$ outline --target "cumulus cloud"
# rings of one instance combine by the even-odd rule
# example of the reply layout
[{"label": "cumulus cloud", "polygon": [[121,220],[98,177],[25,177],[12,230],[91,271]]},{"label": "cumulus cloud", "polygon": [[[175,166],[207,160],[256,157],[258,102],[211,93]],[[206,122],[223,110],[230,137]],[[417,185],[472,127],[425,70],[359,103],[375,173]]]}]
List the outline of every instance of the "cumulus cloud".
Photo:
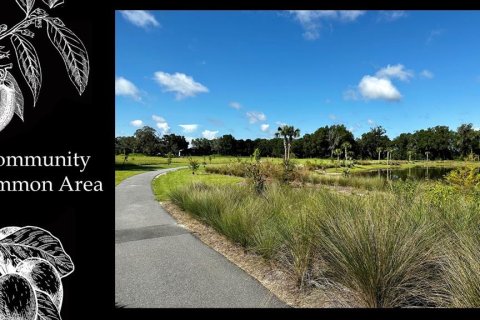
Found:
[{"label": "cumulus cloud", "polygon": [[263,113],[261,112],[251,111],[246,113],[248,119],[251,124],[261,121],[266,121],[266,115]]},{"label": "cumulus cloud", "polygon": [[140,100],[140,96],[138,88],[130,81],[123,77],[116,77],[115,82],[115,95],[120,96],[125,96],[130,97],[136,100]]},{"label": "cumulus cloud", "polygon": [[408,16],[407,12],[403,10],[390,10],[388,11],[380,11],[379,14],[379,21],[383,21],[392,22],[399,19],[404,18]]},{"label": "cumulus cloud", "polygon": [[359,17],[366,13],[365,11],[355,10],[290,10],[289,13],[293,16],[296,21],[300,23],[304,30],[303,36],[308,40],[313,40],[318,39],[320,35],[320,31],[322,24],[322,20],[330,20],[346,22],[350,22],[354,21]]},{"label": "cumulus cloud", "polygon": [[268,132],[270,125],[268,124],[262,124],[260,127],[262,132]]},{"label": "cumulus cloud", "polygon": [[406,70],[404,66],[402,64],[399,64],[395,65],[386,65],[388,66],[381,69],[376,73],[376,77],[381,78],[391,79],[394,78],[398,79],[402,81],[407,81],[414,76],[413,71],[409,70]]},{"label": "cumulus cloud", "polygon": [[139,127],[143,126],[143,121],[141,120],[134,120],[130,122],[131,125],[135,127]]},{"label": "cumulus cloud", "polygon": [[161,116],[153,115],[152,118],[156,123],[157,128],[160,129],[161,134],[164,135],[169,133],[170,127],[166,120],[162,117]]},{"label": "cumulus cloud", "polygon": [[160,24],[152,14],[147,11],[143,10],[122,10],[121,13],[124,18],[128,21],[136,26],[144,28],[150,27],[148,26],[158,27],[161,25]]},{"label": "cumulus cloud", "polygon": [[189,133],[193,132],[197,130],[199,126],[198,124],[181,124],[180,127],[182,127],[184,133]]},{"label": "cumulus cloud", "polygon": [[425,69],[420,72],[420,76],[423,78],[427,79],[431,79],[434,78],[434,74],[430,71]]},{"label": "cumulus cloud", "polygon": [[238,110],[242,108],[241,104],[237,102],[231,102],[229,105],[230,107],[235,109]]},{"label": "cumulus cloud", "polygon": [[367,75],[363,76],[356,88],[348,88],[343,94],[344,100],[357,100],[360,96],[366,100],[378,100],[397,101],[403,97],[391,80],[398,80],[407,82],[414,77],[414,72],[405,68],[405,66],[401,64],[397,64],[395,65],[388,65],[385,67],[380,69],[373,75]]},{"label": "cumulus cloud", "polygon": [[205,93],[209,92],[209,89],[200,83],[195,81],[193,78],[185,74],[181,73],[170,74],[162,71],[159,71],[154,73],[154,78],[159,85],[167,92],[174,92],[177,99],[182,99],[188,97],[193,97],[200,93]]},{"label": "cumulus cloud", "polygon": [[219,131],[215,131],[205,130],[202,133],[202,137],[207,139],[210,140],[215,139],[217,134],[218,134]]},{"label": "cumulus cloud", "polygon": [[389,79],[382,78],[378,78],[374,76],[365,75],[361,80],[358,86],[360,94],[366,99],[381,99],[389,101],[396,101],[400,100],[402,96],[396,87],[392,83]]}]

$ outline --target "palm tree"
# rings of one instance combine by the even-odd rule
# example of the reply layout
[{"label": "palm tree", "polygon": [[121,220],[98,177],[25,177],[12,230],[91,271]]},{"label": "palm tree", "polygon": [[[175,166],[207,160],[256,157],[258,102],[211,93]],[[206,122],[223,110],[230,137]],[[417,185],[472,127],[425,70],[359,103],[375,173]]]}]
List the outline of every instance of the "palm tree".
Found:
[{"label": "palm tree", "polygon": [[353,146],[347,141],[343,143],[342,143],[341,147],[344,149],[345,161],[345,165],[348,157],[348,150]]},{"label": "palm tree", "polygon": [[429,155],[432,153],[430,151],[426,151],[425,154],[427,158],[427,161],[429,161]]},{"label": "palm tree", "polygon": [[376,151],[378,154],[378,161],[380,161],[381,154],[383,150],[383,149],[382,147],[378,147],[377,146]]},{"label": "palm tree", "polygon": [[276,133],[275,134],[276,137],[283,137],[284,141],[284,163],[288,163],[290,156],[291,144],[294,138],[296,138],[300,136],[300,130],[293,127],[293,126],[284,125],[280,127],[279,126]]},{"label": "palm tree", "polygon": [[414,153],[414,151],[413,150],[409,150],[408,152],[407,150],[407,154],[409,158],[409,162],[411,162],[411,157]]},{"label": "palm tree", "polygon": [[338,156],[337,157],[337,164],[339,161],[340,155],[342,154],[342,150],[338,148],[334,150],[334,155]]},{"label": "palm tree", "polygon": [[390,147],[386,149],[387,153],[387,165],[389,165],[389,160],[391,160],[391,155],[392,153],[395,149],[392,147]]}]

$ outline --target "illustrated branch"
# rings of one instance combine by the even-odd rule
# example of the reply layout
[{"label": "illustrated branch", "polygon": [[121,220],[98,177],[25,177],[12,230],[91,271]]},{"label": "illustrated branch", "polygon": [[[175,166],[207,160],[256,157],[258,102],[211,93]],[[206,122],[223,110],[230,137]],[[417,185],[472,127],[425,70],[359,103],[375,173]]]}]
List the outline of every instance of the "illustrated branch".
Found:
[{"label": "illustrated branch", "polygon": [[[0,24],[0,42],[8,38],[12,44],[16,59],[16,65],[20,71],[33,96],[33,107],[37,103],[42,85],[42,71],[39,57],[34,44],[29,38],[34,38],[35,34],[29,27],[33,24],[37,29],[44,28],[50,42],[59,53],[64,62],[68,76],[80,95],[84,92],[88,82],[90,68],[88,54],[83,42],[78,38],[74,32],[67,28],[61,19],[57,17],[52,17],[44,10],[36,6],[39,0],[14,0],[25,14],[25,18],[10,28],[5,24]],[[7,71],[13,68],[13,63],[0,64],[0,132],[10,122],[15,112],[23,121],[24,99],[23,94],[13,74]],[[64,3],[64,0],[40,0],[52,9]],[[0,45],[0,60],[7,59],[7,61],[11,59],[9,51],[3,51],[5,47]]]}]

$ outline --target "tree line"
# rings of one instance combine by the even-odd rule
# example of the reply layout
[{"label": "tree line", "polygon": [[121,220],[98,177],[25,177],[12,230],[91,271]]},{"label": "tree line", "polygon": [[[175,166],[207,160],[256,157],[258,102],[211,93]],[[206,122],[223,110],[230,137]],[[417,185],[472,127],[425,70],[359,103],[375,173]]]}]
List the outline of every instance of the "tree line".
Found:
[{"label": "tree line", "polygon": [[[289,126],[279,127],[276,136],[270,139],[237,139],[229,134],[213,139],[199,138],[191,140],[191,148],[185,137],[180,135],[170,134],[159,136],[154,128],[146,126],[136,131],[133,136],[115,138],[116,153],[143,153],[149,155],[165,155],[171,152],[176,155],[207,155],[216,154],[232,156],[251,156],[257,147],[263,156],[277,157],[324,158],[378,159],[417,160],[429,159],[447,160],[469,158],[478,160],[480,152],[480,130],[475,130],[472,123],[460,125],[456,130],[450,130],[448,126],[437,126],[416,131],[412,133],[402,133],[393,139],[388,137],[385,129],[381,126],[374,127],[357,138],[343,125],[334,125],[321,127],[311,134],[304,134],[301,138],[299,129]],[[286,139],[283,133],[287,128],[291,132]]]}]

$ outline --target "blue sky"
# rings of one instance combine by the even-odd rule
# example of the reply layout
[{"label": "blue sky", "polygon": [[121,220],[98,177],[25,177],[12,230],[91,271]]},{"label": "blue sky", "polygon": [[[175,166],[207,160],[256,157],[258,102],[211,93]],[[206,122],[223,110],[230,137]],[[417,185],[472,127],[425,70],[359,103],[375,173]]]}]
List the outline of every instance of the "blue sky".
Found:
[{"label": "blue sky", "polygon": [[409,132],[437,125],[446,125],[453,129],[462,123],[469,122],[480,128],[480,11],[180,11],[117,11],[116,19],[116,136],[131,135],[141,126],[148,125],[157,129],[159,133],[176,133],[191,138],[204,137],[211,138],[230,133],[237,138],[271,138],[279,124],[286,123],[301,129],[301,133],[311,133],[323,125],[344,124],[358,137],[375,125],[383,125],[391,139],[402,132]]}]

